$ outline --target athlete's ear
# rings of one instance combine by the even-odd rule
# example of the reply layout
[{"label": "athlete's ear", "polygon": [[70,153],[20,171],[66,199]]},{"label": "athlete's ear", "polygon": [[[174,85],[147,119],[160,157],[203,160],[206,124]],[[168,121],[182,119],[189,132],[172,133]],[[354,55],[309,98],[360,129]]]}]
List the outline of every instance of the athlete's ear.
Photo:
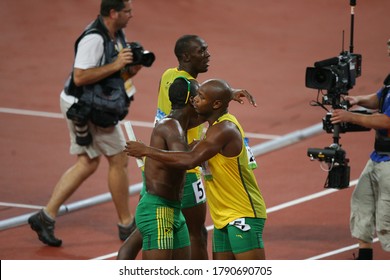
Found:
[{"label": "athlete's ear", "polygon": [[184,52],[182,55],[182,61],[185,62],[189,62],[191,58],[191,56],[188,52]]},{"label": "athlete's ear", "polygon": [[213,109],[217,110],[217,109],[221,108],[222,104],[223,104],[221,100],[215,100],[213,103]]}]

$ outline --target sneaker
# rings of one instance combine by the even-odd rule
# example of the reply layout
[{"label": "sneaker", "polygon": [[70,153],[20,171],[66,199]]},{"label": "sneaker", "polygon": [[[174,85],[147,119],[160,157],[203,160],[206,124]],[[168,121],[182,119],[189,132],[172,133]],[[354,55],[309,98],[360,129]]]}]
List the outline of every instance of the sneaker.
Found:
[{"label": "sneaker", "polygon": [[62,242],[62,240],[58,239],[54,236],[54,232],[55,222],[48,219],[43,212],[43,210],[42,210],[37,213],[31,216],[28,220],[28,222],[33,230],[37,233],[38,237],[43,243],[48,245],[51,246],[57,247],[61,246]]},{"label": "sneaker", "polygon": [[353,254],[354,260],[373,260],[373,249],[371,248],[360,248],[358,252],[358,256],[356,257],[354,252]]},{"label": "sneaker", "polygon": [[131,225],[126,226],[119,224],[118,223],[119,237],[120,240],[125,241],[131,234],[136,228],[136,224],[134,218],[133,221],[129,224]]}]

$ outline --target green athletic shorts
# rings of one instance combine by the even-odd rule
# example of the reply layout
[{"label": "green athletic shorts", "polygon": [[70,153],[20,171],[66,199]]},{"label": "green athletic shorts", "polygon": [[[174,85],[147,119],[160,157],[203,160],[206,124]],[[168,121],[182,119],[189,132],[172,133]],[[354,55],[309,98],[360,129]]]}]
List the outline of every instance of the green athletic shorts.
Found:
[{"label": "green athletic shorts", "polygon": [[[186,173],[186,179],[184,187],[181,207],[184,209],[193,207],[197,205],[202,204],[206,202],[206,195],[204,186],[201,179],[200,175],[196,173]],[[141,197],[145,192],[146,194],[146,189],[144,176],[144,172],[142,172],[143,182],[143,187],[140,193]]]},{"label": "green athletic shorts", "polygon": [[170,201],[160,197],[146,193],[145,193],[138,204],[135,217],[137,226],[143,237],[143,250],[164,249],[176,249],[190,246],[189,234],[185,219],[181,211],[180,202]]},{"label": "green athletic shorts", "polygon": [[222,229],[218,229],[214,228],[213,235],[213,252],[219,253],[224,252],[232,252],[235,254],[246,252],[255,249],[260,248],[264,248],[264,244],[262,236],[265,222],[265,219],[259,218],[242,218],[234,221],[230,223]]}]

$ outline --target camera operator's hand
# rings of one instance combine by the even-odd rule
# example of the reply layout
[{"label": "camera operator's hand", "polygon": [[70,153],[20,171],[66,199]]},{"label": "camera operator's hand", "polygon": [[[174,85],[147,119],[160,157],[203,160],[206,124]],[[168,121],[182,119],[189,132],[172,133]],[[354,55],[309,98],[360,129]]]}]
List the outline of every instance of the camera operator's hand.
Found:
[{"label": "camera operator's hand", "polygon": [[356,113],[340,109],[333,110],[332,116],[329,120],[334,124],[344,122],[356,124],[367,128],[378,129],[390,129],[390,117],[385,114],[366,114]]},{"label": "camera operator's hand", "polygon": [[351,122],[352,117],[352,113],[348,111],[341,109],[335,109],[332,113],[330,120],[332,124],[335,124],[343,122]]},{"label": "camera operator's hand", "polygon": [[119,53],[116,60],[113,62],[116,66],[117,70],[119,70],[123,69],[127,65],[133,62],[133,54],[130,48],[123,48]]},{"label": "camera operator's hand", "polygon": [[344,98],[347,102],[348,100],[349,105],[352,106],[357,105],[359,103],[359,99],[358,96],[345,96]]}]

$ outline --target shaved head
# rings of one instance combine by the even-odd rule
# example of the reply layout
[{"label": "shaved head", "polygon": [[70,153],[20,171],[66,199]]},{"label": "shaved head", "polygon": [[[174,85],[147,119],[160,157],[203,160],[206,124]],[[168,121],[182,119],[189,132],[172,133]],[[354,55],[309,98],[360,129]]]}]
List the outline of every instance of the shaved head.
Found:
[{"label": "shaved head", "polygon": [[216,100],[221,100],[222,103],[226,106],[227,106],[232,98],[233,92],[232,88],[230,86],[226,81],[219,79],[209,79],[204,82],[200,85],[200,89],[213,99]]}]

